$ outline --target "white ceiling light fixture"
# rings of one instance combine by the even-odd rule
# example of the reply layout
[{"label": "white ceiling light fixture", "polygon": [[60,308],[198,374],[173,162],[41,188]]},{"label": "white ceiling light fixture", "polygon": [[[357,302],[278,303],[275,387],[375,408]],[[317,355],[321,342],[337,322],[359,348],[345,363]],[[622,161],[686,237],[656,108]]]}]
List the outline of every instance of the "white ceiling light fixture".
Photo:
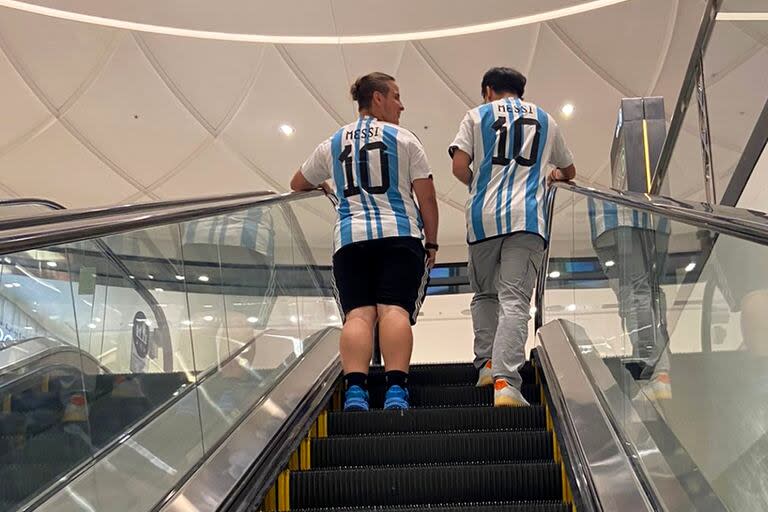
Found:
[{"label": "white ceiling light fixture", "polygon": [[45,264],[49,267],[51,268],[55,268],[59,265],[55,262],[53,261],[49,261]]},{"label": "white ceiling light fixture", "polygon": [[615,261],[611,260],[609,260],[605,262],[605,266],[609,268],[615,266]]},{"label": "white ceiling light fixture", "polygon": [[550,273],[549,276],[552,279],[556,279],[560,277],[561,275],[562,274],[558,271],[554,271]]},{"label": "white ceiling light fixture", "polygon": [[566,103],[562,106],[561,110],[561,114],[562,113],[564,117],[570,117],[573,115],[575,108],[573,104],[571,103]]},{"label": "white ceiling light fixture", "polygon": [[689,272],[693,271],[696,267],[696,263],[694,262],[690,262],[685,268],[685,272]]},{"label": "white ceiling light fixture", "polygon": [[718,12],[716,18],[717,21],[768,21],[768,12]]},{"label": "white ceiling light fixture", "polygon": [[203,317],[203,320],[207,322],[210,322],[214,320],[214,317],[211,315],[207,315]]},{"label": "white ceiling light fixture", "polygon": [[256,323],[260,320],[256,317],[250,316],[252,317],[248,317],[247,320],[248,323]]},{"label": "white ceiling light fixture", "polygon": [[209,31],[134,22],[91,15],[37,5],[18,0],[0,0],[0,6],[40,15],[84,23],[134,31],[191,38],[240,42],[280,44],[323,45],[356,44],[369,44],[433,39],[481,33],[540,23],[583,13],[627,2],[629,0],[592,0],[571,6],[530,15],[491,22],[440,29],[412,32],[348,36],[287,36]]},{"label": "white ceiling light fixture", "polygon": [[200,275],[198,278],[199,281],[202,282],[209,282],[210,280],[210,278],[206,275]]},{"label": "white ceiling light fixture", "polygon": [[186,278],[182,275],[176,275],[175,278],[180,281],[182,281]]},{"label": "white ceiling light fixture", "polygon": [[288,136],[292,136],[295,132],[295,128],[293,126],[286,124],[282,124],[279,128],[280,132],[284,135],[290,137]]}]

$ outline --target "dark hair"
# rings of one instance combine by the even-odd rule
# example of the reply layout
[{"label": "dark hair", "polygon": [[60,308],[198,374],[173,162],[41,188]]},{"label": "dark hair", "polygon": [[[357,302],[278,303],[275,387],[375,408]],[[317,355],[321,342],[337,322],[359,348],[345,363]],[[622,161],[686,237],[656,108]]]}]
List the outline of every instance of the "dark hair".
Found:
[{"label": "dark hair", "polygon": [[358,102],[359,109],[369,108],[371,104],[374,92],[379,92],[386,95],[389,91],[389,82],[395,81],[394,77],[381,72],[373,72],[357,79],[350,89],[350,92],[353,100]]},{"label": "dark hair", "polygon": [[527,81],[526,77],[521,73],[514,69],[506,67],[494,67],[487,71],[483,77],[481,87],[482,94],[484,95],[487,86],[497,93],[511,93],[515,94],[522,99]]}]

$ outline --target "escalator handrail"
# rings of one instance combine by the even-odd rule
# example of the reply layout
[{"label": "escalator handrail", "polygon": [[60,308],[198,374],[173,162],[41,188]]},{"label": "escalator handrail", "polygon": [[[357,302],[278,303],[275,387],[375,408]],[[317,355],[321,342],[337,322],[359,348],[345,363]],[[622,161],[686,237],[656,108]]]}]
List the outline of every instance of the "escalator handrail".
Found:
[{"label": "escalator handrail", "polygon": [[553,202],[556,189],[562,188],[578,194],[600,200],[614,203],[634,209],[655,213],[673,220],[725,234],[768,245],[768,214],[759,211],[720,205],[711,205],[703,202],[685,201],[662,196],[618,190],[592,185],[583,185],[578,180],[571,182],[557,182],[550,190],[549,201]]},{"label": "escalator handrail", "polygon": [[51,200],[31,197],[33,198],[20,198],[0,200],[0,208],[10,206],[10,207],[17,206],[37,205],[46,207],[52,210],[64,210],[67,208],[59,203]]},{"label": "escalator handrail", "polygon": [[0,230],[49,224],[53,222],[59,222],[97,218],[104,215],[124,214],[155,211],[161,209],[193,206],[197,205],[201,206],[226,200],[256,198],[275,195],[275,191],[268,190],[264,191],[256,191],[210,196],[206,196],[176,200],[169,200],[91,208],[77,209],[67,209],[61,205],[50,200],[33,198],[16,199],[8,200],[9,202],[20,201],[32,204],[48,204],[55,212],[48,212],[22,218],[5,219],[0,221]]},{"label": "escalator handrail", "polygon": [[0,223],[0,255],[36,249],[117,234],[124,232],[174,223],[178,223],[240,211],[251,207],[290,202],[312,197],[319,197],[324,194],[319,190],[304,192],[265,195],[261,193],[247,195],[243,197],[222,196],[217,200],[187,201],[182,204],[160,208],[151,205],[134,205],[130,211],[126,212],[123,207],[85,211],[86,217],[73,218],[68,210],[45,215],[47,222],[41,225],[33,222],[37,217],[26,218],[22,226],[13,226],[7,229],[5,223]]},{"label": "escalator handrail", "polygon": [[[701,228],[763,244],[768,246],[768,214],[758,211],[727,206],[715,205],[700,202],[686,201],[642,193],[624,191],[593,185],[583,184],[578,180],[567,182],[554,182],[546,194],[545,207],[547,213],[545,231],[547,241],[551,238],[554,209],[558,189],[564,189],[591,199],[613,203],[633,209],[657,214],[670,219]],[[546,246],[544,257],[544,262],[537,277],[535,300],[535,328],[540,328],[543,324],[544,293],[546,285],[547,269],[549,258],[549,245]]]}]

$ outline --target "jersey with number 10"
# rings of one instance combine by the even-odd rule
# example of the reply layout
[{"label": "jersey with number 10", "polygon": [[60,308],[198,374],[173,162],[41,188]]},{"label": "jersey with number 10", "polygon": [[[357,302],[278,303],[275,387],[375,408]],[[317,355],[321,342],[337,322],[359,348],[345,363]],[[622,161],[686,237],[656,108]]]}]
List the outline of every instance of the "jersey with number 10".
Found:
[{"label": "jersey with number 10", "polygon": [[572,165],[572,157],[553,118],[537,105],[512,97],[484,104],[467,112],[449,152],[459,148],[472,158],[474,170],[470,187],[470,196],[466,206],[468,242],[472,243],[517,232],[530,232],[545,237],[545,209],[544,200],[547,168],[551,165],[562,168]]},{"label": "jersey with number 10", "polygon": [[363,116],[356,121],[343,127],[318,146],[301,168],[301,172],[310,183],[317,185],[332,177],[335,192],[339,199],[337,208],[338,218],[335,229],[335,251],[351,243],[397,236],[423,238],[421,217],[412,193],[412,182],[417,179],[429,178],[431,174],[422,145],[412,133],[396,125],[380,121],[370,116]]}]

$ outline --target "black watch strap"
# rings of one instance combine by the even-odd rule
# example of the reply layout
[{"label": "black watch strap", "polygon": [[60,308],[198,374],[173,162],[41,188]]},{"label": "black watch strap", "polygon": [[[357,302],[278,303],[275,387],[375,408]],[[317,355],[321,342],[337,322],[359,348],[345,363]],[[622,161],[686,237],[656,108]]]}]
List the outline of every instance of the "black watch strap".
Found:
[{"label": "black watch strap", "polygon": [[437,251],[439,249],[439,245],[435,243],[426,242],[424,246],[426,250],[433,250]]}]

